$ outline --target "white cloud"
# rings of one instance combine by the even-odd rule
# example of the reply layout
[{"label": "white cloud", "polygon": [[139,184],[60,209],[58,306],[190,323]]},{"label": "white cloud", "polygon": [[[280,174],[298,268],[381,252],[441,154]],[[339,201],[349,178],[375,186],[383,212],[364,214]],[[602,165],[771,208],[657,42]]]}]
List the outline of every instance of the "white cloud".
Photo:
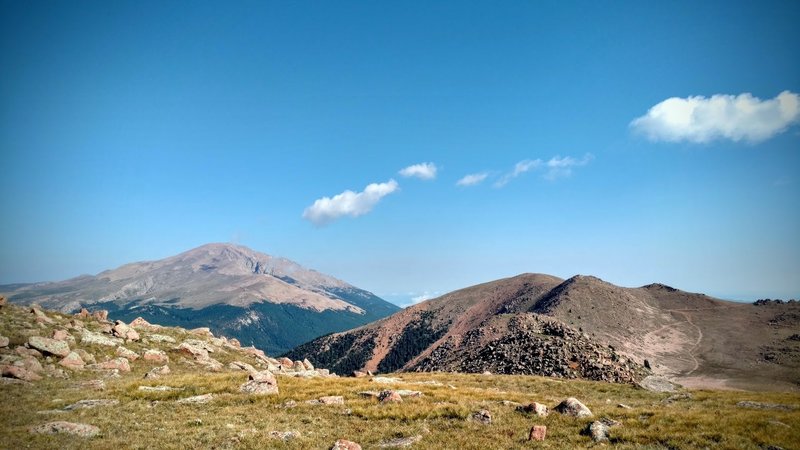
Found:
[{"label": "white cloud", "polygon": [[783,91],[773,99],[763,100],[746,93],[735,96],[719,94],[710,97],[696,96],[681,98],[674,97],[665,100],[650,108],[646,114],[632,121],[630,125],[633,130],[643,134],[654,141],[706,143],[717,139],[727,139],[737,142],[742,140],[754,143],[766,140],[784,131],[794,123],[800,122],[800,95],[787,91]]},{"label": "white cloud", "polygon": [[557,178],[571,175],[573,167],[583,166],[589,163],[594,157],[591,153],[586,153],[582,159],[577,159],[568,156],[563,158],[556,156],[547,161],[546,166],[548,169],[544,176],[547,180],[553,180]]},{"label": "white cloud", "polygon": [[304,210],[302,217],[317,225],[325,225],[343,216],[357,217],[369,213],[383,197],[396,191],[399,187],[396,180],[392,179],[387,182],[370,184],[361,192],[345,191],[332,197],[325,197],[318,199],[310,206]]},{"label": "white cloud", "polygon": [[412,306],[433,298],[437,297],[440,293],[438,291],[434,292],[425,291],[424,293],[418,294],[412,292],[408,294],[414,296],[410,298],[410,302],[406,303],[404,307]]},{"label": "white cloud", "polygon": [[471,186],[479,184],[485,180],[488,176],[488,172],[482,172],[480,173],[470,174],[466,175],[457,181],[455,185],[462,186]]},{"label": "white cloud", "polygon": [[543,160],[539,159],[534,160],[524,160],[517,163],[512,171],[502,176],[494,185],[497,188],[505,186],[508,182],[522,174],[537,168],[541,166]]},{"label": "white cloud", "polygon": [[427,162],[429,163],[422,163],[409,166],[399,171],[399,174],[404,177],[416,177],[421,179],[430,180],[436,178],[437,168],[434,163]]}]

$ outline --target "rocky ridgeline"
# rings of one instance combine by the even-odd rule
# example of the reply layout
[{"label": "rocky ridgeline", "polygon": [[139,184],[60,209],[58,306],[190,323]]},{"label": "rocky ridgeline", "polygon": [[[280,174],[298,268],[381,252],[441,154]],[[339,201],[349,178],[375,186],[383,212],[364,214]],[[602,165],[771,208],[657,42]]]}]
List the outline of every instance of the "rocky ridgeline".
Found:
[{"label": "rocky ridgeline", "polygon": [[[239,387],[242,393],[257,395],[270,395],[279,393],[276,375],[307,378],[337,376],[324,369],[315,368],[309,361],[293,361],[287,358],[274,359],[255,347],[242,347],[238,340],[214,336],[208,328],[184,329],[176,327],[162,327],[138,318],[127,324],[121,321],[110,321],[106,311],[91,312],[84,310],[72,316],[46,311],[36,306],[22,307],[8,304],[4,298],[0,297],[0,383],[32,386],[47,378],[80,379],[79,386],[88,389],[104,389],[106,381],[133,372],[144,372],[143,380],[153,380],[165,377],[172,373],[171,365],[194,371],[243,371],[248,373],[248,379]],[[89,437],[99,433],[96,426],[66,422],[50,422],[30,428],[32,433],[66,433]],[[179,403],[203,403],[213,399],[212,393],[180,399]],[[102,406],[104,400],[87,400],[67,408],[81,408]],[[141,385],[139,390],[171,390],[169,386],[151,386]],[[219,359],[230,361],[226,366]]]},{"label": "rocky ridgeline", "polygon": [[[509,320],[507,332],[497,339],[486,338],[495,332],[491,327],[479,327],[467,333],[460,343],[449,341],[440,345],[413,368],[419,371],[456,371],[472,373],[489,372],[503,374],[537,375],[573,379],[577,378],[618,383],[635,383],[648,373],[644,367],[617,353],[613,347],[600,345],[583,333],[555,320],[536,314],[521,314]],[[456,347],[466,349],[467,355],[454,353]]]}]

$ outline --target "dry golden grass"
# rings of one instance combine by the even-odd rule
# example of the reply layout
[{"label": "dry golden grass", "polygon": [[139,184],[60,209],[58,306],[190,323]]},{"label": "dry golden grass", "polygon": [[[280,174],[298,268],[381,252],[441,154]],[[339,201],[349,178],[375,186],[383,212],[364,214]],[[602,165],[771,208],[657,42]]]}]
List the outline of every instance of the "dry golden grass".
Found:
[{"label": "dry golden grass", "polygon": [[[239,392],[239,386],[248,378],[245,372],[227,370],[214,374],[183,360],[177,352],[169,352],[173,373],[158,380],[143,380],[143,374],[153,365],[139,361],[132,364],[134,372],[107,380],[104,392],[75,387],[78,382],[100,378],[103,374],[89,370],[73,374],[69,380],[47,378],[32,385],[0,385],[0,448],[244,448],[328,449],[338,437],[359,442],[364,449],[378,448],[380,444],[397,437],[422,436],[412,449],[557,449],[601,446],[580,433],[592,419],[576,419],[553,414],[543,419],[516,411],[514,407],[501,404],[503,400],[525,403],[537,401],[552,407],[567,397],[577,397],[593,411],[596,418],[607,417],[622,423],[611,430],[611,443],[601,445],[624,449],[760,449],[770,445],[800,450],[800,411],[754,410],[735,407],[742,400],[800,405],[800,394],[723,391],[692,391],[692,398],[663,403],[670,394],[652,393],[632,386],[582,381],[565,381],[540,377],[451,374],[444,373],[396,374],[405,382],[391,385],[377,384],[365,378],[327,378],[301,379],[279,376],[280,394],[272,396],[250,396]],[[102,433],[94,438],[33,435],[28,429],[56,419],[97,425]],[[359,396],[358,391],[391,388],[423,391],[423,398],[407,398],[401,404],[379,404],[376,399]],[[7,316],[0,324],[0,334],[12,337],[13,344],[24,343],[29,320]],[[118,399],[119,405],[62,412],[52,411],[83,399]],[[343,395],[346,405],[307,405],[304,401],[330,395]],[[528,431],[535,424],[548,426],[546,442],[527,442]],[[468,420],[470,413],[484,408],[492,412],[493,423],[485,426]],[[214,392],[215,398],[207,404],[177,404],[176,399]],[[298,431],[302,436],[287,442],[270,438],[270,431]],[[145,392],[138,389],[141,385],[169,385],[183,390],[166,392]],[[95,346],[90,349],[100,359],[114,356],[114,348]],[[224,364],[242,357],[232,352],[212,355]],[[159,334],[171,335],[179,340],[189,337],[177,329],[162,329]],[[125,346],[139,353],[149,346],[133,342]],[[292,409],[280,406],[291,399],[299,404]],[[52,314],[61,325],[69,318]],[[442,385],[414,384],[434,380]],[[617,403],[625,403],[633,409],[618,408]],[[40,334],[47,335],[47,329],[39,328]],[[100,325],[86,323],[93,330]]]}]

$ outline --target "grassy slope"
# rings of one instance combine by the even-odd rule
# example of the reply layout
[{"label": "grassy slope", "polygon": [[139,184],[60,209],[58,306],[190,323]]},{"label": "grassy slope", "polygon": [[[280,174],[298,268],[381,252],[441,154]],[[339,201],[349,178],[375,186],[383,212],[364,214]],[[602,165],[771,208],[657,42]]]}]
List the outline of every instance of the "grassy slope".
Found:
[{"label": "grassy slope", "polygon": [[[539,401],[552,407],[568,395],[581,399],[599,417],[608,417],[622,422],[622,426],[611,430],[614,448],[705,448],[756,449],[763,445],[776,445],[788,449],[800,449],[800,409],[790,412],[740,409],[734,404],[746,400],[800,405],[800,394],[721,391],[694,391],[692,399],[661,403],[669,394],[651,393],[631,386],[526,376],[493,376],[438,373],[400,374],[405,382],[440,381],[443,386],[400,383],[395,388],[420,390],[426,394],[421,398],[407,398],[403,404],[381,405],[375,399],[359,397],[358,391],[381,389],[387,385],[377,385],[366,378],[297,379],[279,376],[280,395],[257,397],[240,394],[237,387],[247,379],[245,372],[210,373],[181,361],[179,354],[170,352],[172,374],[153,381],[141,379],[151,365],[140,360],[132,363],[133,372],[108,381],[105,392],[74,388],[77,381],[99,378],[99,374],[89,371],[74,374],[70,380],[45,379],[32,386],[0,385],[0,448],[270,448],[327,449],[338,438],[348,438],[369,449],[391,438],[421,434],[423,439],[412,448],[451,449],[575,448],[595,445],[579,432],[591,421],[552,414],[546,418],[532,417],[500,403],[503,399],[523,403]],[[55,419],[93,424],[100,427],[103,434],[93,439],[28,434],[28,428]],[[66,406],[80,399],[107,398],[120,400],[120,405],[58,413],[38,413]],[[327,395],[344,395],[346,406],[310,406],[301,401]],[[533,424],[548,425],[547,441],[535,445],[526,441],[528,431]],[[176,399],[211,392],[218,396],[206,405],[176,405]],[[466,420],[471,412],[484,408],[490,410],[494,418],[492,425],[482,425]],[[269,439],[269,431],[299,430],[303,436],[287,443]],[[185,388],[179,392],[140,392],[137,386],[161,384]],[[25,339],[5,324],[0,325],[0,334],[12,337],[12,345]],[[214,353],[214,357],[224,364],[242,356]],[[175,328],[159,331],[179,339],[188,337]],[[93,347],[98,359],[113,352],[113,348]],[[277,407],[287,400],[297,400],[299,405],[291,410]],[[136,342],[125,346],[140,353],[146,347]],[[629,404],[633,409],[618,409],[617,403]]]}]

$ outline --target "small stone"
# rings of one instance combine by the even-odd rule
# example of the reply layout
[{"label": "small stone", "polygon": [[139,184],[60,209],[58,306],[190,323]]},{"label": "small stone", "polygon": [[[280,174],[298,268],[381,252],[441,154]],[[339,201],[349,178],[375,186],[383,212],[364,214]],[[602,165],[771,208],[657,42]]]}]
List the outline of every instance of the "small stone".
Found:
[{"label": "small stone", "polygon": [[483,409],[476,412],[472,413],[470,417],[472,421],[478,422],[482,424],[487,425],[491,424],[492,420],[492,414],[487,410]]},{"label": "small stone", "polygon": [[404,437],[400,437],[385,441],[379,444],[378,447],[383,448],[387,448],[410,447],[421,440],[422,440],[423,436],[421,435],[413,435],[415,436]]},{"label": "small stone", "polygon": [[394,391],[390,390],[386,390],[381,392],[378,396],[379,401],[382,403],[402,403],[403,401],[401,395]]},{"label": "small stone", "polygon": [[618,408],[627,409],[632,409],[632,407],[626,404],[621,403],[617,405]]},{"label": "small stone", "polygon": [[599,442],[608,441],[609,427],[601,421],[597,421],[590,423],[584,431],[584,433],[592,437],[595,442]]},{"label": "small stone", "polygon": [[5,337],[0,335],[0,348],[4,348],[8,347],[10,342],[8,337]]},{"label": "small stone", "polygon": [[177,391],[181,391],[185,389],[183,388],[160,385],[158,386],[138,386],[138,390],[146,392],[160,392]]},{"label": "small stone", "polygon": [[345,403],[344,398],[341,396],[323,396],[318,399],[318,400],[320,404],[329,405],[344,405]]},{"label": "small stone", "polygon": [[74,423],[61,421],[47,423],[31,428],[29,432],[36,434],[69,434],[87,438],[96,436],[100,431],[98,427],[91,425],[79,423]]},{"label": "small stone", "polygon": [[146,373],[144,376],[145,379],[157,379],[164,375],[171,373],[170,368],[166,365],[160,366],[155,367]]},{"label": "small stone", "polygon": [[354,371],[353,373],[353,377],[358,378],[366,377],[368,375],[364,372],[360,371]]},{"label": "small stone", "polygon": [[301,433],[297,431],[270,431],[268,435],[271,439],[277,439],[287,441],[301,437]]},{"label": "small stone", "polygon": [[87,400],[82,400],[67,406],[62,409],[68,411],[79,409],[88,409],[103,406],[113,406],[119,404],[119,400],[111,399],[91,399]]},{"label": "small stone", "polygon": [[547,427],[542,425],[536,425],[531,428],[529,435],[529,441],[545,441],[546,435]]},{"label": "small stone", "polygon": [[517,410],[521,412],[533,413],[540,417],[546,417],[549,412],[547,406],[543,404],[537,402],[533,402],[527,405],[517,407]]},{"label": "small stone", "polygon": [[354,442],[347,440],[343,439],[339,439],[333,445],[330,450],[361,450],[361,446]]},{"label": "small stone", "polygon": [[207,394],[199,395],[186,398],[178,400],[176,403],[183,404],[202,404],[207,403],[213,399],[213,393],[209,393]]},{"label": "small stone", "polygon": [[66,342],[38,336],[31,336],[29,339],[28,344],[32,347],[44,353],[55,355],[61,357],[67,356],[70,352],[69,346]]}]

